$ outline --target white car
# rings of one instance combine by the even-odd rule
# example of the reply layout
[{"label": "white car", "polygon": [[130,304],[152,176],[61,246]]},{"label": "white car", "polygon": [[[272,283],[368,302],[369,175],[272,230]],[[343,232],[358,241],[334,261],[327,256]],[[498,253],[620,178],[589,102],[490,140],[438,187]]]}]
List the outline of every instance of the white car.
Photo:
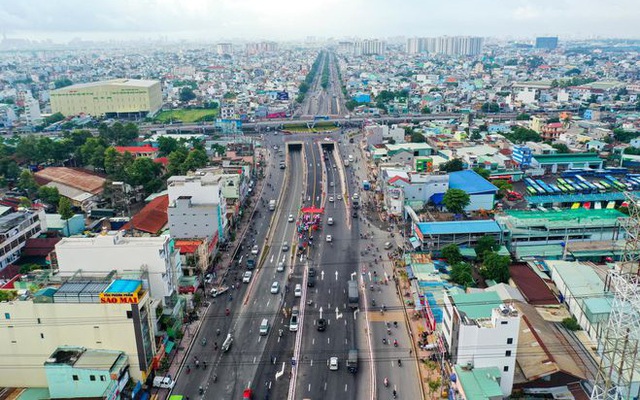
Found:
[{"label": "white car", "polygon": [[331,357],[328,364],[330,370],[335,371],[339,369],[338,358],[339,357]]},{"label": "white car", "polygon": [[252,272],[250,271],[246,271],[244,274],[242,279],[243,283],[249,283],[251,279],[252,275]]},{"label": "white car", "polygon": [[213,279],[213,275],[209,273],[205,277],[205,283],[210,284],[212,283]]},{"label": "white car", "polygon": [[294,222],[294,216],[291,214],[289,214],[288,218],[288,222]]},{"label": "white car", "polygon": [[302,286],[300,284],[296,284],[294,291],[294,297],[301,297],[302,295]]},{"label": "white car", "polygon": [[289,250],[289,246],[288,242],[284,242],[282,246],[282,251],[286,251],[285,252]]},{"label": "white car", "polygon": [[271,287],[270,292],[273,294],[278,294],[279,292],[279,283],[276,281],[275,283],[274,281]]},{"label": "white car", "polygon": [[342,195],[339,194],[336,196],[337,200],[342,200]]},{"label": "white car", "polygon": [[283,272],[285,269],[285,265],[284,261],[280,261],[282,262],[279,262],[276,270],[278,272]]},{"label": "white car", "polygon": [[331,195],[328,199],[329,202],[334,202],[334,199]]},{"label": "white car", "polygon": [[251,254],[256,255],[259,253],[259,249],[257,245],[254,245],[251,250]]},{"label": "white car", "polygon": [[326,235],[326,241],[328,242],[332,242],[332,235]]}]

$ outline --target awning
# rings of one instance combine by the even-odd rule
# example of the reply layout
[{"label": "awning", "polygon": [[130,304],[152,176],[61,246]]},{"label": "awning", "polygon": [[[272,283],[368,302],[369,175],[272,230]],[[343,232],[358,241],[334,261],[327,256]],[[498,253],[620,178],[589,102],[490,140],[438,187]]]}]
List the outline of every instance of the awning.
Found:
[{"label": "awning", "polygon": [[172,341],[167,341],[166,345],[165,346],[165,350],[166,354],[170,354],[173,348],[175,347],[175,343]]},{"label": "awning", "polygon": [[444,197],[444,193],[435,193],[437,194],[433,194],[430,198],[431,203],[432,202],[436,205],[441,205]]},{"label": "awning", "polygon": [[406,268],[407,276],[408,274],[408,279],[414,279],[415,277],[412,267],[410,265],[405,267]]},{"label": "awning", "polygon": [[409,242],[410,242],[414,250],[421,246],[421,243],[419,239],[414,236],[413,236],[409,238]]}]

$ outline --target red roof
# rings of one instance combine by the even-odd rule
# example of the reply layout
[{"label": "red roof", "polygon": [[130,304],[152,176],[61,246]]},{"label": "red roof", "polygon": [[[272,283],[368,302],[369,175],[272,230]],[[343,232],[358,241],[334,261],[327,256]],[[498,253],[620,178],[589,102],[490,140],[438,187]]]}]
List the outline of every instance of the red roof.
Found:
[{"label": "red roof", "polygon": [[179,249],[180,250],[180,254],[191,254],[195,253],[200,245],[202,245],[203,241],[201,240],[175,240],[175,247]]},{"label": "red roof", "polygon": [[120,152],[118,153],[123,153],[128,152],[132,154],[146,153],[153,152],[157,152],[160,150],[156,147],[154,147],[148,144],[141,146],[115,146],[116,151]]},{"label": "red roof", "polygon": [[514,264],[509,267],[511,277],[520,291],[531,306],[532,305],[554,305],[559,304],[558,300],[550,289],[540,276],[538,276],[527,264],[520,263]]},{"label": "red roof", "polygon": [[164,165],[162,166],[167,166],[169,162],[168,157],[160,157],[153,160],[153,161],[157,163]]},{"label": "red roof", "polygon": [[550,123],[546,126],[553,128],[560,128],[562,127],[562,123],[558,122],[554,122],[556,123]]},{"label": "red roof", "polygon": [[388,183],[394,183],[398,181],[399,180],[401,180],[407,183],[409,183],[411,182],[407,179],[403,177],[396,175],[388,180]]},{"label": "red roof", "polygon": [[35,256],[46,257],[49,253],[55,249],[55,245],[62,239],[60,238],[33,238],[31,239],[27,239],[25,246],[22,251],[22,255],[27,256]]},{"label": "red roof", "polygon": [[48,167],[33,174],[37,184],[44,185],[50,182],[56,182],[87,192],[94,194],[99,194],[103,192],[103,187],[106,180],[105,178],[93,172],[80,168],[58,167]]},{"label": "red roof", "polygon": [[163,195],[157,197],[147,204],[141,211],[134,215],[130,223],[125,224],[122,228],[122,230],[126,230],[130,228],[130,224],[132,224],[134,229],[153,234],[157,233],[167,224],[168,220],[167,208],[168,206],[168,195]]}]

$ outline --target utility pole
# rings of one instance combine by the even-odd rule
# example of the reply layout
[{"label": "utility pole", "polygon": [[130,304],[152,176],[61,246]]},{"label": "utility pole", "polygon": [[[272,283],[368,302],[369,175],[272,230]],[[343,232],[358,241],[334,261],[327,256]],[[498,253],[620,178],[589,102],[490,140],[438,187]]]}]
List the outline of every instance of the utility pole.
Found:
[{"label": "utility pole", "polygon": [[594,400],[628,400],[639,397],[637,385],[631,385],[640,380],[640,368],[636,366],[640,341],[640,295],[639,254],[640,212],[639,208],[640,202],[636,196],[629,193],[625,193],[628,202],[629,218],[620,221],[625,231],[626,237],[624,252],[621,261],[615,269],[609,271],[605,285],[613,295],[611,310],[606,326],[599,339],[598,348],[601,358],[591,397]]}]

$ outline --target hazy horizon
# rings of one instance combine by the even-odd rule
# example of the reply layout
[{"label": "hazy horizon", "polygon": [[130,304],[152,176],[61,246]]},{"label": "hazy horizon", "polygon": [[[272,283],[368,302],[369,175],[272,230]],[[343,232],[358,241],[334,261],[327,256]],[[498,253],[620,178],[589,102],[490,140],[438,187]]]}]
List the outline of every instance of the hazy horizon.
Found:
[{"label": "hazy horizon", "polygon": [[423,0],[407,0],[395,3],[383,0],[321,0],[314,2],[300,2],[293,0],[147,0],[114,0],[92,3],[80,0],[30,0],[19,2],[0,1],[0,33],[10,38],[67,42],[75,38],[86,40],[155,40],[161,38],[209,42],[224,40],[304,40],[308,37],[318,38],[373,37],[467,35],[502,38],[532,38],[536,36],[559,36],[566,39],[600,38],[640,38],[640,9],[632,0],[614,0],[605,2],[593,0],[493,0],[481,3],[476,0],[455,0],[446,3]]}]

